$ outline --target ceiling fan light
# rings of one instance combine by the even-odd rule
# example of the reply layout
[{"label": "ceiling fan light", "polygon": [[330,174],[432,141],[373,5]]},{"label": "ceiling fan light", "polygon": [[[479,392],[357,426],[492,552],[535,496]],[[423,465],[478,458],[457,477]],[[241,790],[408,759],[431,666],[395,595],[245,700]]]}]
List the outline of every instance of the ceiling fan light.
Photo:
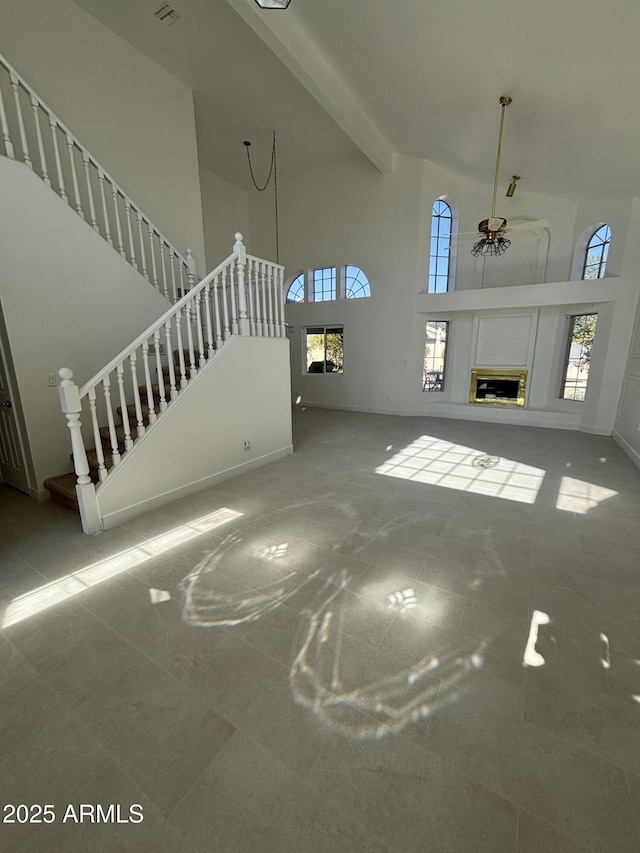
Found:
[{"label": "ceiling fan light", "polygon": [[474,257],[497,256],[503,255],[511,245],[511,240],[499,236],[493,239],[490,237],[482,238],[475,243],[471,249],[471,253]]},{"label": "ceiling fan light", "polygon": [[289,7],[290,0],[256,0],[257,5],[262,9],[285,9]]}]

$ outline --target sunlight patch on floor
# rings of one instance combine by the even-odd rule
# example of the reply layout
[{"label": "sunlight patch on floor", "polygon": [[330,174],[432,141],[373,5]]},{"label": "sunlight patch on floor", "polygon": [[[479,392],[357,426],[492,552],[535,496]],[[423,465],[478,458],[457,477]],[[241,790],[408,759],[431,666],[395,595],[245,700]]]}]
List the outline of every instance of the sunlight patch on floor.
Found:
[{"label": "sunlight patch on floor", "polygon": [[438,486],[530,504],[534,504],[545,475],[545,470],[507,459],[488,455],[477,449],[456,444],[424,434],[375,469],[376,473],[425,484]]},{"label": "sunlight patch on floor", "polygon": [[571,477],[563,476],[559,490],[556,505],[556,509],[584,514],[596,507],[603,501],[607,500],[617,495],[617,491]]},{"label": "sunlight patch on floor", "polygon": [[195,538],[243,515],[243,513],[227,508],[221,508],[145,541],[134,547],[97,562],[20,596],[13,600],[4,614],[2,628],[5,629],[54,606],[129,569],[133,568],[177,546]]}]

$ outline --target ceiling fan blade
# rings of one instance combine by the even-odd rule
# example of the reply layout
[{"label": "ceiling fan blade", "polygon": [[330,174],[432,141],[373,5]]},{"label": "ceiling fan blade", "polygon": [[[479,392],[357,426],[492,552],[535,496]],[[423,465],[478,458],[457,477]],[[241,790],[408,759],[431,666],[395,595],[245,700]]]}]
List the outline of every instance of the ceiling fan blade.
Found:
[{"label": "ceiling fan blade", "polygon": [[514,234],[512,234],[508,230],[506,233],[509,239],[515,242],[521,243],[530,242],[535,242],[539,240],[539,237],[531,233],[523,231],[517,232]]},{"label": "ceiling fan blade", "polygon": [[535,221],[519,223],[513,226],[509,226],[506,231],[509,232],[524,230],[535,230],[540,228],[547,227],[549,224],[548,220],[544,219]]}]

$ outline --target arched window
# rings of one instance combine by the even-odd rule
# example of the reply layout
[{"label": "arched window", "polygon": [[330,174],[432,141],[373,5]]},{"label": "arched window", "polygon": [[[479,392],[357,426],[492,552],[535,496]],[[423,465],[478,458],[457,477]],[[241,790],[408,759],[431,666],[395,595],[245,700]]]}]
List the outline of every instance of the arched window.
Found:
[{"label": "arched window", "polygon": [[591,238],[586,249],[584,266],[582,278],[586,280],[592,279],[596,279],[604,277],[606,264],[611,237],[611,229],[605,224],[598,228]]},{"label": "arched window", "polygon": [[450,247],[452,240],[452,229],[453,219],[451,207],[441,199],[437,199],[434,204],[432,211],[428,293],[443,293],[449,289],[450,262]]},{"label": "arched window", "polygon": [[286,303],[301,303],[305,301],[305,280],[304,273],[301,272],[291,283],[288,289],[286,299]]},{"label": "arched window", "polygon": [[344,298],[364,298],[372,296],[369,282],[364,272],[358,267],[351,265],[347,265],[345,269],[345,289]]}]

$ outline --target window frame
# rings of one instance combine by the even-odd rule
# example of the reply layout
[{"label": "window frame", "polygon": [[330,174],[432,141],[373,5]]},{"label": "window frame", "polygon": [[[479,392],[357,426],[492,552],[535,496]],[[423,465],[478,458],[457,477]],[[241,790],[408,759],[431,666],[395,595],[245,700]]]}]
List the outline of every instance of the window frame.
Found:
[{"label": "window frame", "polygon": [[[425,336],[423,354],[422,387],[422,392],[443,392],[446,390],[450,334],[452,323],[451,319],[441,319],[425,318]],[[426,350],[428,344],[427,331],[429,324],[445,324],[445,329],[444,352],[442,358],[442,368],[440,371],[432,370],[428,370],[427,363],[428,358]],[[430,387],[427,387],[429,374],[436,374],[435,378]]]},{"label": "window frame", "polygon": [[[454,214],[451,204],[443,197],[439,197],[433,203],[431,210],[429,241],[429,252],[428,257],[429,261],[427,290],[428,294],[437,294],[449,292],[452,288],[452,260],[450,247],[454,241]],[[444,290],[438,290],[438,279],[446,279],[446,286]],[[449,222],[448,235],[443,231],[441,225],[444,220]],[[436,212],[436,205],[443,205],[448,213]],[[446,274],[439,273],[440,265],[446,261]],[[431,254],[434,240],[436,241],[436,254]],[[446,251],[440,251],[441,244],[446,241]],[[435,269],[432,273],[432,266],[435,259]]]},{"label": "window frame", "polygon": [[[307,301],[306,284],[306,276],[304,270],[302,270],[295,274],[291,279],[287,288],[285,299],[285,305],[301,304]],[[302,279],[302,299],[290,299],[289,295],[293,287],[299,279]]]},{"label": "window frame", "polygon": [[[610,226],[605,222],[594,231],[587,244],[584,254],[584,259],[582,267],[582,280],[597,280],[605,277],[606,267],[611,239],[612,234]],[[597,261],[589,263],[590,252],[595,251],[599,256]],[[587,277],[587,270],[591,267],[597,267],[597,275]],[[594,244],[594,242],[602,230],[606,228],[604,238],[600,237],[598,242]]]},{"label": "window frame", "polygon": [[[303,375],[344,375],[344,324],[340,323],[334,323],[332,324],[316,324],[303,326],[301,330],[302,338],[302,345],[301,349],[302,359],[302,369]],[[324,370],[309,370],[307,338],[308,334],[322,334],[324,338],[323,352],[324,356],[323,361]],[[327,335],[336,332],[340,333],[342,337],[342,362],[340,370],[326,370],[327,363],[332,360],[327,358]],[[317,362],[311,362],[312,365]]]},{"label": "window frame", "polygon": [[[584,392],[582,398],[566,396],[567,390],[567,375],[572,361],[576,364],[578,372],[582,369],[579,366],[582,355],[577,360],[571,358],[571,349],[574,344],[582,347],[583,345],[574,341],[574,333],[576,321],[583,317],[595,317],[593,339],[591,344],[591,348],[596,339],[598,312],[596,311],[589,312],[572,314],[567,316],[568,324],[562,369],[559,395],[559,399],[571,402],[581,403],[585,401],[587,393],[591,361],[591,353],[587,365],[586,376],[584,382]],[[580,380],[576,379],[573,387],[574,393],[578,390],[577,382]]]}]

